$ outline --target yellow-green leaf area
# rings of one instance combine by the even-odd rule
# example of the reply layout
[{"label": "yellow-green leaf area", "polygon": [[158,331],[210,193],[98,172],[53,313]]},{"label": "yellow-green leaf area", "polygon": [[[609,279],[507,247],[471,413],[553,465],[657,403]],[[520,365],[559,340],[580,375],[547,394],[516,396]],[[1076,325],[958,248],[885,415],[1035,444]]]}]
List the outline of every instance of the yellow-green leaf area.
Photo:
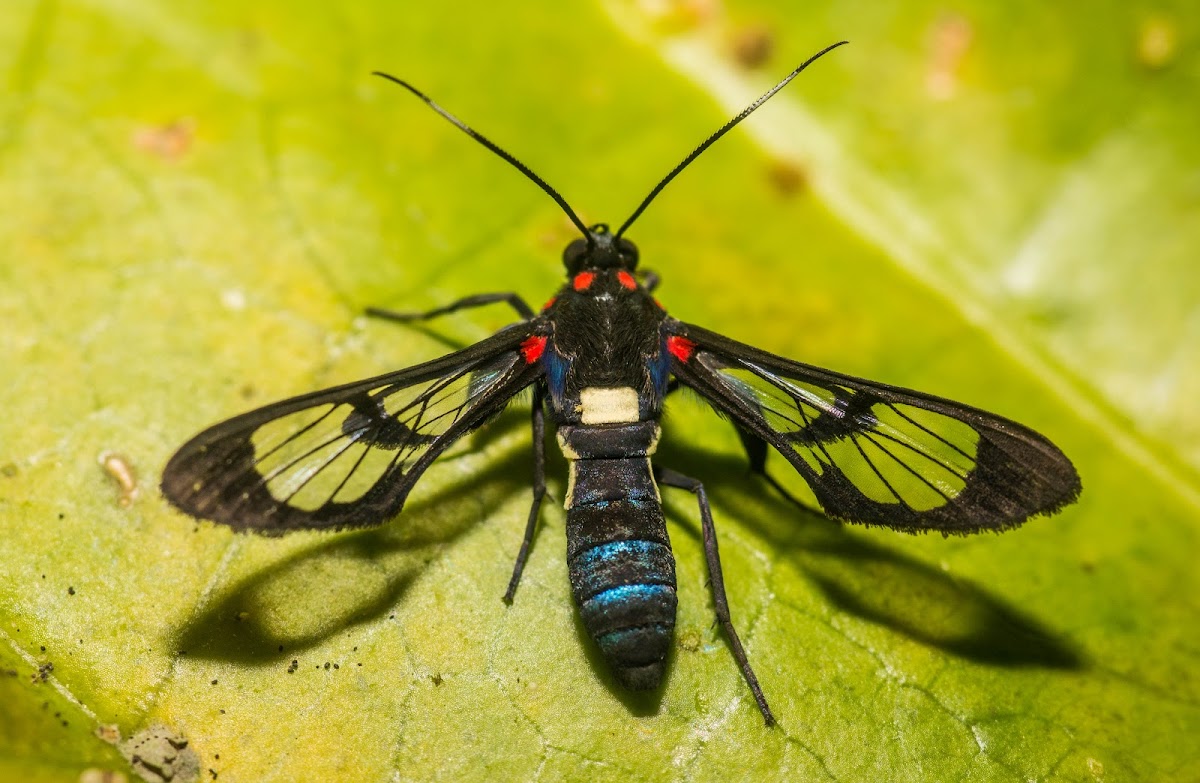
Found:
[{"label": "yellow-green leaf area", "polygon": [[[0,21],[0,511],[0,779],[75,781],[102,770],[147,776],[115,743],[154,728],[198,755],[201,779],[234,780],[1187,780],[1199,777],[1200,707],[1195,389],[1196,207],[1196,30],[1183,4],[1082,6],[784,3],[413,4],[157,3],[140,0],[12,1]],[[551,181],[588,221],[621,222],[658,178],[735,110],[816,49],[851,38],[673,182],[630,231],[672,314],[799,360],[936,393],[1009,415],[1051,436],[1077,464],[1086,489],[1076,507],[1000,536],[944,539],[837,526],[798,511],[746,471],[735,433],[693,397],[671,400],[658,460],[706,481],[713,503],[733,616],[780,724],[766,730],[713,618],[694,497],[663,490],[680,579],[677,643],[662,692],[635,697],[618,689],[575,617],[566,573],[563,509],[550,503],[513,606],[501,602],[528,512],[530,471],[527,399],[433,466],[399,517],[376,530],[260,539],[192,520],[169,508],[155,488],[166,458],[199,428],[271,400],[412,364],[481,338],[512,319],[502,307],[458,314],[421,329],[363,319],[366,306],[423,309],[475,292],[513,290],[539,305],[561,282],[560,254],[573,229],[545,194],[372,70],[407,78]],[[550,494],[562,500],[566,469],[552,456]]]}]

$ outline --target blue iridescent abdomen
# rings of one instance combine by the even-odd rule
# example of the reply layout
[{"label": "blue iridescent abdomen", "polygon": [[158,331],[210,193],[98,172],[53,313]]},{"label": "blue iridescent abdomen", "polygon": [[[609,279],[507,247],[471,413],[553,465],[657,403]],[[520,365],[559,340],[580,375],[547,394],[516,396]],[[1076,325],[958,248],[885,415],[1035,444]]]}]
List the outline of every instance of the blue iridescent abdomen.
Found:
[{"label": "blue iridescent abdomen", "polygon": [[564,454],[571,460],[571,481],[567,501],[568,568],[573,592],[582,621],[622,684],[633,690],[650,690],[659,686],[673,637],[677,601],[674,563],[657,489],[649,463],[660,430],[654,421],[559,428],[558,435]]}]

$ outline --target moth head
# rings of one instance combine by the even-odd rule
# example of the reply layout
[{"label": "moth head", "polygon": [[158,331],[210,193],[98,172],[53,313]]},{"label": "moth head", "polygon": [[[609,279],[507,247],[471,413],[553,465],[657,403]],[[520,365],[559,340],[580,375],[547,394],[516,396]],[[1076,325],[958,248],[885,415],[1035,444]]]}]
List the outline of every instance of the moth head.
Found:
[{"label": "moth head", "polygon": [[570,242],[563,252],[563,259],[568,275],[574,275],[585,269],[623,269],[629,271],[635,270],[639,259],[637,247],[629,240],[612,234],[607,224],[599,223],[588,228],[588,238],[579,238]]}]

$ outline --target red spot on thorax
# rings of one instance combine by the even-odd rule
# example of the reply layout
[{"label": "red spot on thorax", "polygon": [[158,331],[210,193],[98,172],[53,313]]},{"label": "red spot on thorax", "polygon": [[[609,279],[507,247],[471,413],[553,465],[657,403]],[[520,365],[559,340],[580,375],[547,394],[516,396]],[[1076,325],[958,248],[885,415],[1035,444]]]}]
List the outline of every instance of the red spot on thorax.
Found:
[{"label": "red spot on thorax", "polygon": [[595,273],[585,271],[576,275],[573,281],[573,286],[576,291],[581,291],[585,290],[591,285],[595,278]]},{"label": "red spot on thorax", "polygon": [[691,357],[696,347],[696,343],[684,337],[676,336],[671,336],[667,338],[666,344],[668,351],[677,359],[682,362],[687,362]]},{"label": "red spot on thorax", "polygon": [[633,276],[628,272],[624,270],[620,270],[617,274],[617,279],[622,286],[629,290],[635,290],[637,287],[637,283]]},{"label": "red spot on thorax", "polygon": [[542,309],[544,311],[549,309],[557,300],[557,296],[552,296],[544,305]]},{"label": "red spot on thorax", "polygon": [[519,346],[525,361],[529,364],[536,362],[544,352],[548,337],[535,335],[528,338]]}]

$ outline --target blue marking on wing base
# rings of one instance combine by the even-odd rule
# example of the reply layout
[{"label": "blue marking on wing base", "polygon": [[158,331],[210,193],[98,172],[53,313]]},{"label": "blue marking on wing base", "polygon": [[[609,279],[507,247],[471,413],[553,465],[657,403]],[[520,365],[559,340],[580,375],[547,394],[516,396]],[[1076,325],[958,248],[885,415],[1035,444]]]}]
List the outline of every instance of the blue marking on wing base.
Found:
[{"label": "blue marking on wing base", "polygon": [[552,345],[544,353],[542,357],[542,364],[546,373],[547,383],[552,399],[560,406],[565,392],[565,381],[570,362],[555,350]]},{"label": "blue marking on wing base", "polygon": [[656,394],[660,400],[666,393],[670,372],[670,355],[666,345],[666,338],[665,334],[660,342],[658,355],[647,360],[647,370]]}]

